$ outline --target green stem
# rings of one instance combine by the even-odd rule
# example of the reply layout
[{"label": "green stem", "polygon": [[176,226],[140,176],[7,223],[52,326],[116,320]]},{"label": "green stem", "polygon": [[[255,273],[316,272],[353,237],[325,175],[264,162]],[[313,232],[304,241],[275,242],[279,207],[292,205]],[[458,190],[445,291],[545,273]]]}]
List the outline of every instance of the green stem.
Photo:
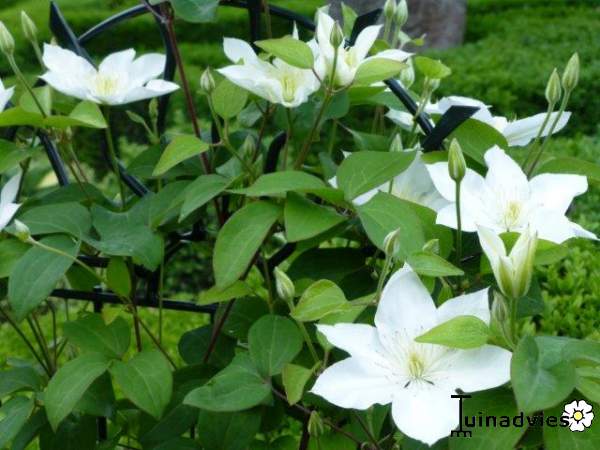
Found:
[{"label": "green stem", "polygon": [[408,148],[412,148],[416,143],[418,139],[418,132],[417,128],[418,124],[418,118],[422,113],[430,99],[432,93],[429,79],[425,77],[423,91],[421,95],[417,109],[413,117],[413,123],[410,132],[411,139]]},{"label": "green stem", "polygon": [[126,200],[124,187],[121,179],[119,166],[115,151],[112,131],[110,123],[110,107],[106,106],[104,109],[106,124],[107,122],[107,127],[105,129],[105,133],[107,146],[112,165],[113,172],[117,178],[118,185],[121,198],[121,211],[124,210]]},{"label": "green stem", "polygon": [[[315,365],[321,366],[321,361],[316,350],[304,323],[300,321],[295,320],[300,330],[304,340],[308,348],[310,353],[314,360]],[[290,312],[293,312],[295,307],[292,299],[287,300],[287,301]]]},{"label": "green stem", "polygon": [[392,255],[386,255],[384,265],[379,277],[376,294],[375,298],[378,303],[381,296],[385,281],[391,265],[392,259]]},{"label": "green stem", "polygon": [[456,209],[457,226],[456,235],[456,260],[457,266],[460,266],[462,257],[462,232],[461,209],[461,185],[460,181],[455,183]]},{"label": "green stem", "polygon": [[548,105],[547,112],[541,127],[524,160],[521,166],[524,171],[526,169],[530,159],[538,148],[541,136],[547,125],[554,109],[555,104],[553,103]]},{"label": "green stem", "polygon": [[285,172],[287,165],[288,155],[289,149],[289,145],[292,138],[293,132],[293,123],[291,114],[291,110],[289,108],[285,108],[287,119],[287,130],[286,139],[283,151],[282,158],[282,167]]},{"label": "green stem", "polygon": [[46,118],[47,114],[39,101],[32,88],[21,71],[12,55],[7,55],[8,62],[16,76],[23,85],[30,95],[38,108],[42,117]]},{"label": "green stem", "polygon": [[273,284],[271,278],[270,272],[267,261],[265,257],[264,251],[263,249],[261,257],[261,262],[263,266],[264,277],[267,288],[267,301],[269,310],[271,314],[274,312],[273,299],[274,298],[273,293]]},{"label": "green stem", "polygon": [[49,373],[53,374],[54,372],[51,360],[46,347],[43,337],[39,335],[35,325],[31,318],[27,316],[26,320],[33,336],[38,345],[39,349],[48,369]]},{"label": "green stem", "polygon": [[510,325],[511,333],[511,338],[513,346],[516,347],[519,341],[518,330],[517,321],[518,323],[517,312],[517,299],[511,298],[510,302],[511,316],[511,321]]}]

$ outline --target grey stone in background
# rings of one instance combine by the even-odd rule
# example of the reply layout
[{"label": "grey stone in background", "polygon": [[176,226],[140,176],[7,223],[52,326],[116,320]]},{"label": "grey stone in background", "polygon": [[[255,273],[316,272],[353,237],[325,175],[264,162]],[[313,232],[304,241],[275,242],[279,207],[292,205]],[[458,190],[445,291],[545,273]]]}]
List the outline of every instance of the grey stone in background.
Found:
[{"label": "grey stone in background", "polygon": [[[404,28],[405,32],[412,37],[417,37],[427,33],[425,48],[438,48],[442,49],[460,45],[463,41],[466,22],[466,0],[407,0],[409,9],[409,21]],[[355,9],[360,15],[384,5],[384,0],[346,0],[345,3]],[[334,18],[341,18],[341,0],[332,0],[330,10]]]}]

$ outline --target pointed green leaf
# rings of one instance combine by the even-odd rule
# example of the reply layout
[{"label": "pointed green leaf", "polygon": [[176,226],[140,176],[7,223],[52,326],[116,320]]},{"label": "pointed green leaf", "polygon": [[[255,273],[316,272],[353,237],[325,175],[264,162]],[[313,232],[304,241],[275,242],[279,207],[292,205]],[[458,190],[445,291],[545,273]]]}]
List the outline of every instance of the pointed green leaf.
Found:
[{"label": "pointed green leaf", "polygon": [[379,57],[375,57],[365,61],[359,66],[354,79],[354,83],[360,85],[370,85],[374,83],[394,77],[399,74],[402,69],[406,67],[405,63],[398,61]]},{"label": "pointed green leaf", "polygon": [[428,252],[422,251],[413,253],[408,257],[407,261],[413,270],[418,274],[431,277],[436,277],[459,276],[465,274],[462,270],[452,264],[436,254]]},{"label": "pointed green leaf", "polygon": [[123,258],[117,257],[110,258],[106,273],[107,282],[111,290],[123,296],[128,297],[131,292],[132,287],[131,282],[129,268]]},{"label": "pointed green leaf", "polygon": [[100,353],[109,358],[120,358],[128,350],[130,342],[130,328],[128,323],[123,318],[118,317],[107,325],[100,314],[89,314],[74,321],[68,322],[64,324],[64,333],[71,343],[80,348],[82,352],[95,353]]},{"label": "pointed green leaf", "polygon": [[248,91],[238,86],[227,79],[225,77],[216,87],[214,91],[211,94],[214,109],[217,114],[224,119],[231,119],[237,116],[245,107],[248,97]]},{"label": "pointed green leaf", "polygon": [[303,69],[312,69],[314,65],[314,58],[313,53],[309,46],[302,41],[291,36],[285,36],[278,39],[272,39],[257,41],[255,43],[258,47],[291,65]]},{"label": "pointed green leaf", "polygon": [[226,189],[230,182],[227,178],[214,174],[204,175],[199,177],[190,184],[188,186],[184,192],[184,199],[179,219],[180,222],[186,218],[192,213],[203,206]]},{"label": "pointed green leaf", "polygon": [[91,226],[91,216],[88,210],[83,206],[78,203],[72,202],[49,204],[32,208],[27,211],[18,218],[28,226],[32,235],[44,234],[67,233],[79,239],[88,232]]},{"label": "pointed green leaf", "polygon": [[464,315],[455,317],[435,327],[414,339],[417,342],[441,345],[453,348],[464,349],[470,349],[480,347],[486,344],[489,336],[489,330],[487,324],[477,317],[468,315]]},{"label": "pointed green leaf", "polygon": [[295,242],[311,238],[326,231],[344,221],[344,217],[336,213],[333,209],[318,205],[303,197],[290,191],[287,196],[284,211],[284,219],[286,231],[286,235],[289,242]]},{"label": "pointed green leaf", "polygon": [[173,140],[166,146],[153,172],[153,176],[158,176],[162,175],[170,169],[183,161],[187,159],[205,152],[209,147],[207,143],[192,135],[180,135],[173,138]]},{"label": "pointed green leaf", "polygon": [[303,172],[290,170],[263,175],[249,188],[235,190],[231,192],[242,194],[253,197],[270,196],[284,194],[289,191],[307,191],[315,189],[320,189],[326,187],[323,181],[313,175]]},{"label": "pointed green leaf", "polygon": [[313,373],[313,370],[294,364],[287,364],[283,367],[282,374],[282,383],[283,383],[289,405],[293,405],[299,401],[302,397],[304,392],[304,388]]},{"label": "pointed green leaf", "polygon": [[304,322],[319,320],[327,315],[337,311],[346,305],[347,301],[343,292],[334,282],[327,280],[321,280],[314,283],[305,290],[291,314],[294,319]]},{"label": "pointed green leaf", "polygon": [[0,422],[0,448],[7,448],[6,446],[19,432],[26,423],[33,409],[34,405],[33,399],[25,398],[27,397],[18,396],[11,399],[0,408],[0,416],[2,419]]}]

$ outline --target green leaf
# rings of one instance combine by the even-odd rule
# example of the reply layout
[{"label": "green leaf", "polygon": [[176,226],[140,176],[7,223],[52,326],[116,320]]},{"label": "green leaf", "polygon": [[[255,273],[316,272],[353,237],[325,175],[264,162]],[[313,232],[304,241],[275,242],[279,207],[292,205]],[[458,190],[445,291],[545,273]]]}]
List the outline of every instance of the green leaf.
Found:
[{"label": "green leaf", "polygon": [[231,412],[249,409],[265,401],[270,395],[271,389],[269,384],[261,377],[247,353],[237,354],[231,364],[217,374],[205,385],[190,392],[184,399],[185,404],[205,410],[217,412]]},{"label": "green leaf", "polygon": [[314,65],[314,57],[312,51],[308,45],[302,41],[291,36],[285,36],[278,39],[272,39],[257,41],[255,43],[258,47],[291,65],[303,69],[312,69]]},{"label": "green leaf", "polygon": [[[543,426],[543,446],[544,450],[597,450],[600,446],[600,428],[597,423],[598,419],[597,411],[600,409],[600,404],[596,402],[587,402],[591,405],[596,416],[593,420],[592,425],[581,432],[573,432],[568,427],[558,426],[553,427],[547,426]],[[557,417],[559,421],[564,411],[564,406],[574,400],[582,400],[581,396],[575,395],[570,398],[566,399],[554,408],[544,411],[544,417]]]},{"label": "green leaf", "polygon": [[272,173],[264,175],[258,178],[254,184],[248,188],[235,190],[231,192],[254,197],[280,195],[290,191],[308,191],[314,189],[325,188],[324,182],[318,178],[305,172],[291,170]]},{"label": "green leaf", "polygon": [[220,288],[226,287],[232,284],[242,276],[252,261],[255,254],[262,244],[269,231],[281,214],[281,208],[271,203],[260,201],[249,204],[236,212],[225,224],[219,232],[215,246],[213,260],[213,267],[215,275],[216,285]]},{"label": "green leaf", "polygon": [[380,152],[363,151],[350,154],[341,164],[337,173],[337,181],[338,185],[345,193],[346,199],[352,200],[360,195],[378,187],[391,180],[406,169],[412,162],[415,156],[415,152]]},{"label": "green leaf", "polygon": [[79,103],[78,103],[68,116],[70,118],[78,122],[80,126],[86,126],[92,128],[102,129],[107,127],[107,124],[103,114],[100,108],[96,103],[89,101],[84,101]]},{"label": "green leaf", "polygon": [[92,208],[92,217],[93,225],[100,235],[101,241],[89,237],[85,238],[86,242],[108,255],[115,256],[132,256],[135,262],[140,263],[149,270],[155,271],[163,260],[164,244],[162,236],[153,232],[146,222],[144,217],[133,210],[123,213],[115,213],[99,206],[95,205]]},{"label": "green leaf", "polygon": [[121,358],[129,348],[130,342],[130,328],[128,323],[123,318],[118,317],[107,325],[100,314],[89,314],[76,320],[65,323],[63,328],[66,337],[83,352],[88,353],[100,353],[109,358]]},{"label": "green leaf", "polygon": [[45,411],[43,409],[39,409],[30,417],[13,440],[11,450],[25,450],[28,446],[39,434],[43,427],[46,427],[48,423]]},{"label": "green leaf", "polygon": [[[178,345],[179,353],[184,361],[189,365],[200,364],[204,363],[204,357],[210,345],[211,340],[213,336],[213,326],[209,325],[188,331],[182,335]],[[219,336],[216,342],[216,345],[208,361],[209,364],[219,367],[224,367],[230,363],[234,356],[236,341],[226,336]]]},{"label": "green leaf", "polygon": [[32,235],[44,234],[67,233],[72,235],[77,238],[81,238],[85,234],[87,234],[91,226],[91,216],[88,210],[78,203],[72,202],[67,203],[49,204],[33,208],[26,211],[19,219],[28,226]]},{"label": "green leaf", "polygon": [[470,349],[480,347],[487,342],[489,335],[489,329],[485,322],[475,316],[467,315],[462,315],[453,318],[435,327],[414,339],[416,342],[442,345],[453,348],[464,349]]},{"label": "green leaf", "polygon": [[313,370],[297,365],[291,364],[287,364],[283,367],[282,374],[282,381],[286,394],[289,405],[293,405],[299,401],[303,395],[305,385],[313,374]]},{"label": "green leaf", "polygon": [[123,258],[117,257],[112,257],[109,261],[106,272],[106,276],[109,288],[116,293],[126,297],[128,297],[131,292],[132,285],[131,284],[129,269]]},{"label": "green leaf", "polygon": [[0,112],[0,127],[7,127],[24,125],[28,125],[36,127],[40,127],[44,126],[43,116],[38,113],[32,113],[23,109],[23,108],[17,106],[17,107],[10,108]]},{"label": "green leaf", "polygon": [[211,94],[214,109],[217,114],[224,119],[230,119],[236,117],[245,107],[248,97],[248,91],[238,86],[230,81],[225,77],[216,87],[215,89]]},{"label": "green leaf", "polygon": [[465,273],[460,269],[436,254],[429,252],[422,251],[413,253],[408,257],[407,261],[414,271],[420,275],[435,277],[460,276]]},{"label": "green leaf", "polygon": [[46,116],[51,115],[52,103],[51,88],[47,84],[46,86],[42,86],[33,88],[35,98],[27,91],[24,92],[19,99],[19,106],[29,112],[38,114],[41,112],[38,103]]},{"label": "green leaf", "polygon": [[236,298],[240,298],[248,295],[252,293],[252,289],[244,281],[238,281],[225,288],[219,288],[215,286],[207,290],[200,293],[198,300],[198,304],[203,305],[207,305],[225,302]]},{"label": "green leaf", "polygon": [[365,61],[359,66],[354,79],[354,83],[360,85],[370,85],[374,83],[394,77],[399,74],[402,69],[406,67],[405,63],[398,61],[379,57],[375,57]]},{"label": "green leaf", "polygon": [[209,148],[208,144],[192,135],[180,135],[173,138],[173,139],[165,148],[153,172],[152,176],[158,176],[162,175],[170,169],[183,161],[187,159],[205,152]]},{"label": "green leaf", "polygon": [[23,319],[43,301],[48,297],[58,282],[72,265],[79,249],[79,244],[63,235],[46,237],[39,242],[45,245],[57,249],[71,256],[65,256],[37,247],[30,248],[14,266],[8,284],[8,293],[9,301],[18,321]]},{"label": "green leaf", "polygon": [[290,242],[295,242],[311,238],[324,232],[344,221],[344,217],[336,213],[333,209],[318,205],[303,197],[290,191],[287,196],[284,211],[284,218],[287,240]]},{"label": "green leaf", "polygon": [[416,56],[414,60],[415,65],[420,72],[426,77],[432,79],[442,79],[448,77],[452,72],[450,68],[444,65],[441,61],[422,56]]},{"label": "green leaf", "polygon": [[13,268],[18,261],[27,251],[29,249],[29,245],[15,239],[6,238],[0,241],[0,278],[8,277],[11,273]]},{"label": "green leaf", "polygon": [[137,354],[127,362],[115,361],[109,370],[126,397],[142,410],[146,412],[156,419],[160,419],[171,398],[173,382],[173,377],[168,363],[164,356],[157,350],[149,350]]},{"label": "green leaf", "polygon": [[16,436],[27,421],[33,409],[34,405],[33,399],[25,398],[27,397],[18,396],[11,399],[0,408],[0,415],[3,419],[0,422],[0,448],[7,448],[6,445]]},{"label": "green leaf", "polygon": [[48,427],[42,428],[39,439],[40,443],[40,448],[44,450],[98,450],[96,446],[97,432],[97,421],[95,417],[74,414],[67,417],[61,424],[55,432]]},{"label": "green leaf", "polygon": [[216,18],[216,12],[219,4],[219,0],[169,0],[178,18],[188,22],[197,23],[202,23],[213,22]]},{"label": "green leaf", "polygon": [[350,36],[351,34],[358,15],[351,7],[347,5],[343,2],[341,2],[341,6],[343,21],[343,31],[345,36]]},{"label": "green leaf", "polygon": [[260,318],[250,329],[248,337],[249,352],[260,373],[266,376],[272,376],[280,374],[285,364],[290,362],[295,358],[302,348],[303,340],[297,325],[288,319],[281,316],[269,315]]},{"label": "green leaf", "polygon": [[565,174],[574,174],[586,176],[591,180],[598,182],[600,182],[600,165],[587,161],[571,157],[561,157],[559,158],[554,158],[544,162],[536,171],[536,174],[546,173]]},{"label": "green leaf", "polygon": [[192,213],[203,206],[226,189],[230,182],[227,178],[214,174],[202,175],[188,185],[184,193],[184,199],[179,219],[180,223]]},{"label": "green leaf", "polygon": [[48,419],[53,429],[56,430],[65,417],[69,415],[77,403],[93,382],[104,373],[109,368],[110,360],[100,353],[90,353],[78,357],[70,361],[60,368],[50,381],[46,390],[44,400]]},{"label": "green leaf", "polygon": [[106,372],[94,381],[74,407],[74,411],[98,417],[114,417],[116,401],[112,384],[110,373]]},{"label": "green leaf", "polygon": [[560,352],[554,352],[549,341],[543,348],[531,335],[522,338],[513,354],[511,365],[511,380],[519,408],[526,413],[553,407],[563,400],[571,393],[575,386],[575,370],[570,361],[562,359]]},{"label": "green leaf", "polygon": [[3,398],[9,395],[22,390],[37,391],[41,389],[42,385],[42,380],[40,375],[31,367],[23,366],[25,367],[17,367],[0,372],[0,398]]},{"label": "green leaf", "polygon": [[340,309],[346,305],[347,301],[343,292],[334,282],[327,280],[321,280],[314,283],[304,291],[298,303],[292,312],[291,316],[295,319],[302,322],[316,321]]},{"label": "green leaf", "polygon": [[350,129],[348,129],[349,133],[352,135],[354,143],[357,149],[361,151],[369,151],[388,152],[391,144],[391,137],[374,134],[361,132]]},{"label": "green leaf", "polygon": [[4,173],[20,164],[23,161],[39,152],[39,148],[20,148],[15,143],[1,139],[0,140],[0,173]]},{"label": "green leaf", "polygon": [[205,411],[200,411],[198,418],[198,426],[203,432],[198,434],[198,439],[204,450],[244,450],[252,448],[250,444],[259,430],[261,419],[260,411],[256,410],[251,410],[234,413],[229,413]]},{"label": "green leaf", "polygon": [[484,154],[492,147],[496,145],[502,148],[507,148],[508,146],[506,139],[501,133],[491,126],[475,119],[469,119],[461,124],[447,139],[456,139],[460,142],[463,152],[478,163],[485,165],[484,158]]}]

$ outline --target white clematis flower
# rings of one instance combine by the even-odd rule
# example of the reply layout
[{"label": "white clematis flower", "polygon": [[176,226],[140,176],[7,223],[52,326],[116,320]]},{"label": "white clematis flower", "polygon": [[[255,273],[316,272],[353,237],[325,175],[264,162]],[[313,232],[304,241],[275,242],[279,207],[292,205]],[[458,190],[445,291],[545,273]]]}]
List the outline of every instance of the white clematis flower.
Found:
[{"label": "white clematis flower", "polygon": [[9,180],[3,188],[0,194],[0,232],[4,229],[12,219],[21,205],[14,203],[17,195],[22,174],[21,171]]},{"label": "white clematis flower", "polygon": [[[513,121],[509,121],[506,117],[500,116],[493,116],[490,110],[490,106],[476,99],[459,96],[451,96],[440,99],[436,104],[429,104],[424,110],[429,114],[443,114],[453,106],[473,106],[481,108],[471,117],[492,126],[506,138],[509,146],[524,146],[530,143],[538,134],[546,117],[546,113],[542,113],[522,119]],[[556,126],[554,133],[561,131],[567,124],[571,116],[571,112],[564,112]],[[558,112],[553,112],[541,136],[543,137],[548,136],[551,126],[558,116]]]},{"label": "white clematis flower", "polygon": [[537,245],[537,234],[528,229],[520,235],[513,247],[508,255],[503,241],[496,233],[484,227],[478,227],[478,232],[479,240],[483,250],[489,261],[500,289],[508,298],[517,299],[525,295],[529,290],[533,273],[534,262]]},{"label": "white clematis flower", "polygon": [[332,365],[321,374],[311,391],[340,407],[364,410],[376,404],[392,404],[392,416],[399,429],[408,436],[431,445],[449,434],[459,423],[459,403],[450,396],[459,388],[468,393],[498,387],[510,379],[510,352],[499,347],[488,345],[468,350],[460,350],[438,345],[416,343],[414,339],[434,327],[459,315],[474,315],[489,324],[490,318],[487,289],[448,300],[437,309],[431,297],[417,275],[407,265],[393,275],[385,287],[375,317],[375,327],[364,324],[317,325],[331,344],[349,353],[350,357]]},{"label": "white clematis flower", "polygon": [[[409,58],[412,54],[396,49],[390,49],[380,52],[373,56],[367,57],[381,30],[381,25],[373,25],[365,28],[359,33],[353,46],[347,48],[342,44],[337,50],[337,58],[335,72],[335,85],[340,86],[347,86],[353,82],[358,68],[365,62],[374,58],[392,60],[402,62]],[[333,68],[335,50],[330,41],[331,34],[336,22],[322,9],[317,11],[317,24],[315,40],[308,43],[316,57],[315,69],[321,79],[331,75]]]},{"label": "white clematis flower", "polygon": [[[477,231],[477,226],[486,227],[499,234],[506,231],[523,232],[529,227],[537,232],[539,238],[557,243],[561,243],[572,237],[579,237],[597,239],[595,235],[569,220],[565,215],[574,197],[587,192],[588,184],[585,176],[566,174],[539,174],[529,181],[519,165],[500,148],[496,146],[488,150],[484,156],[488,171],[485,178],[469,168],[461,184],[461,212],[462,230],[468,232]],[[446,162],[426,165],[432,180],[440,194],[451,204],[438,211],[437,223],[453,228],[457,228],[455,205],[455,185],[448,173],[448,166]]]},{"label": "white clematis flower", "polygon": [[[351,202],[357,206],[363,205],[373,198],[379,192],[390,193],[395,196],[404,200],[410,201],[437,211],[449,204],[437,191],[422,159],[422,153],[418,150],[414,159],[408,168],[393,179],[391,192],[389,182],[385,183],[377,188],[360,195]],[[330,186],[337,187],[337,177],[334,177],[329,180]],[[346,158],[350,153],[344,152]]]},{"label": "white clematis flower", "polygon": [[54,45],[44,44],[43,61],[48,71],[40,77],[52,87],[58,91],[70,96],[83,100],[88,100],[99,104],[114,105],[120,105],[163,95],[173,92],[179,88],[177,84],[156,78],[163,73],[165,65],[165,56],[158,54],[147,54],[135,59],[135,51],[130,49],[110,54],[100,64],[97,69],[88,61],[73,52]]},{"label": "white clematis flower", "polygon": [[1,78],[0,80],[0,112],[1,112],[5,109],[6,105],[9,101],[14,93],[14,86],[9,88],[5,88],[3,84]]},{"label": "white clematis flower", "polygon": [[[296,107],[306,102],[311,94],[317,91],[320,86],[318,79],[311,70],[293,67],[276,57],[271,63],[260,59],[249,44],[242,40],[230,38],[224,38],[224,51],[227,57],[236,64],[217,70],[233,83],[272,103],[280,104],[289,108]],[[297,32],[294,28],[294,37],[297,38]]]}]

